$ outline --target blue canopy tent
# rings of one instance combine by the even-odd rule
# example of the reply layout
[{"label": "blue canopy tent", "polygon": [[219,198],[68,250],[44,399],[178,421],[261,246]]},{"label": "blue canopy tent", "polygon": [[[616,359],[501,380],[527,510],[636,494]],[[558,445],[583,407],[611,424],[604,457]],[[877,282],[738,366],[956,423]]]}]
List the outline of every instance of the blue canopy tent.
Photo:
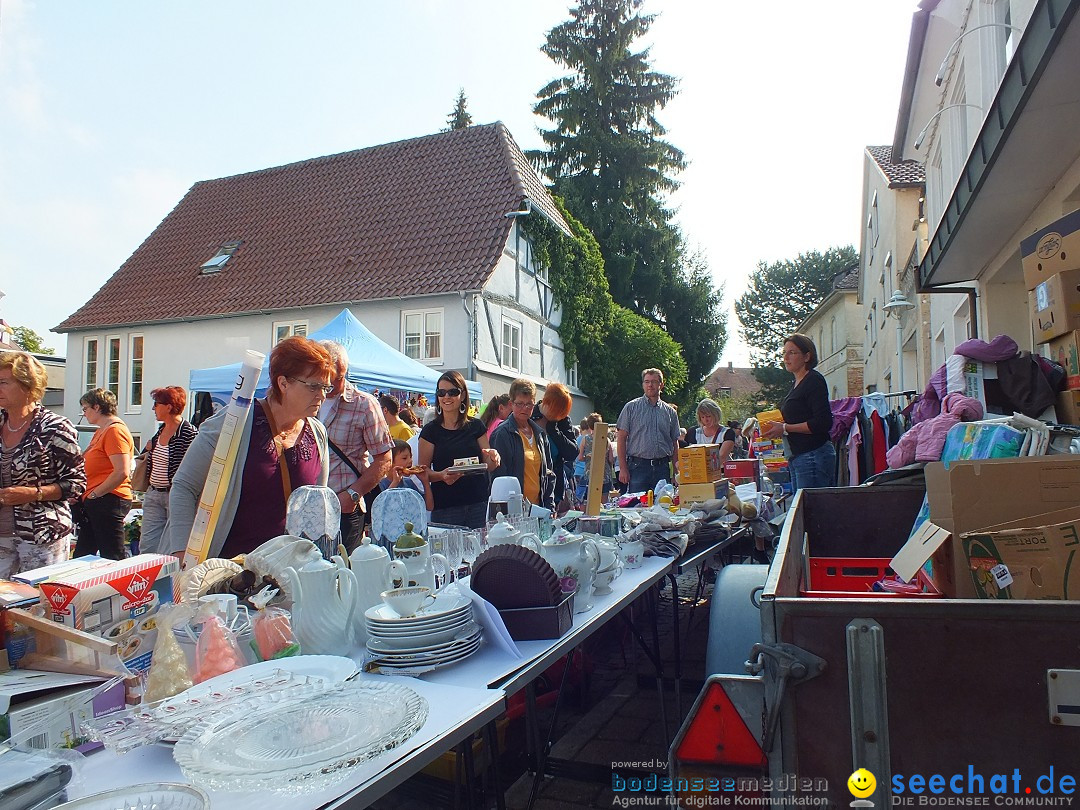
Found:
[{"label": "blue canopy tent", "polygon": [[[396,392],[414,392],[433,397],[440,371],[432,369],[398,351],[375,336],[346,308],[341,313],[319,330],[307,336],[314,340],[331,340],[343,346],[348,352],[350,364],[347,376],[354,385],[369,392],[377,388],[383,393]],[[190,371],[189,390],[209,392],[216,406],[228,404],[241,363]],[[259,377],[256,396],[264,396],[269,385],[269,354]],[[469,381],[470,394],[475,398],[481,395],[481,388],[477,383]]]}]

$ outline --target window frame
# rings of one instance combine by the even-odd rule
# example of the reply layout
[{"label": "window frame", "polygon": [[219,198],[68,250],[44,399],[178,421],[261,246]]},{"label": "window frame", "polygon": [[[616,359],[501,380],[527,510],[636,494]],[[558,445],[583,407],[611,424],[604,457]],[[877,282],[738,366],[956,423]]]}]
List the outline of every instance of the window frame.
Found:
[{"label": "window frame", "polygon": [[[408,357],[422,363],[430,365],[438,365],[444,363],[445,351],[445,307],[432,307],[415,309],[401,310],[400,323],[400,335],[399,350]],[[408,341],[410,333],[408,329],[408,319],[413,316],[419,317],[421,325],[420,330],[417,334],[417,357],[410,354]],[[438,331],[428,331],[428,318],[435,315],[439,316]],[[433,337],[438,337],[438,355],[429,353],[430,342]]]},{"label": "window frame", "polygon": [[[145,335],[141,333],[133,333],[128,335],[127,380],[127,407],[125,412],[134,414],[141,413],[145,396]],[[141,341],[139,354],[136,358],[135,347],[136,340]],[[138,380],[135,379],[135,368],[137,362],[139,369]],[[135,402],[136,385],[138,389],[138,403]]]},{"label": "window frame", "polygon": [[[310,325],[308,319],[298,319],[294,320],[288,320],[276,321],[272,322],[271,345],[275,346],[283,340],[295,336],[305,337],[309,334]],[[288,334],[278,338],[279,330],[283,328],[288,329]],[[297,331],[297,327],[302,327],[302,331]]]},{"label": "window frame", "polygon": [[[104,385],[99,387],[112,391],[119,403],[120,397],[121,365],[123,340],[121,335],[106,335],[106,363]],[[112,372],[115,363],[115,381],[112,380]],[[114,344],[116,349],[115,358],[112,351]]]},{"label": "window frame", "polygon": [[[97,388],[97,382],[100,375],[101,359],[101,345],[100,338],[96,336],[94,337],[85,337],[83,348],[83,365],[82,369],[83,375],[84,393]],[[93,379],[90,379],[88,374],[90,362],[88,355],[90,344],[93,344],[95,356],[93,362],[94,368],[93,375]]]},{"label": "window frame", "polygon": [[[503,315],[501,319],[500,344],[501,348],[500,357],[500,365],[504,368],[521,374],[523,323]],[[507,330],[509,326],[510,331],[511,343],[507,343]],[[513,346],[513,338],[516,332],[517,346]],[[516,358],[516,364],[510,361],[511,354]]]}]

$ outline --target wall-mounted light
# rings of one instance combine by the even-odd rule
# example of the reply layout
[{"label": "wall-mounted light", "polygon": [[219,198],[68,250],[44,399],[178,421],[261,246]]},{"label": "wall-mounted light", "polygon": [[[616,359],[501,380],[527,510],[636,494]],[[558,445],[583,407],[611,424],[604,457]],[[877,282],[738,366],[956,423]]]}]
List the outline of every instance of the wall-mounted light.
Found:
[{"label": "wall-mounted light", "polygon": [[964,103],[958,103],[946,106],[939,110],[928,120],[919,133],[913,145],[916,151],[920,148],[925,138],[930,125],[943,113],[949,110],[965,107],[975,108],[981,112],[984,110],[977,105]]},{"label": "wall-mounted light", "polygon": [[949,60],[953,54],[961,40],[969,34],[981,29],[992,27],[1003,27],[1015,31],[1022,32],[1022,28],[1006,23],[987,23],[970,28],[958,36],[949,47],[934,80],[935,86],[941,86]]}]

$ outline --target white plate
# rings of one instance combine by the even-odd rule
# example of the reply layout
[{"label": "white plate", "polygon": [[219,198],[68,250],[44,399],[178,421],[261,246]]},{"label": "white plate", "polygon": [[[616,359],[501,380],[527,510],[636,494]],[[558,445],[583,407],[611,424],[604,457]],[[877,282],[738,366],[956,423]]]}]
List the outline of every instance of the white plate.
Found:
[{"label": "white plate", "polygon": [[368,649],[375,653],[401,654],[438,651],[466,641],[470,641],[479,636],[481,630],[475,623],[471,623],[461,629],[447,641],[432,643],[421,640],[417,642],[416,646],[403,646],[393,641],[375,637],[369,638],[367,642]]},{"label": "white plate", "polygon": [[447,617],[431,621],[394,624],[375,622],[368,620],[365,624],[368,630],[377,634],[396,635],[419,633],[427,632],[453,625],[459,624],[472,618],[472,610],[465,610],[451,614]]},{"label": "white plate", "polygon": [[435,602],[412,617],[402,618],[384,603],[372,607],[365,611],[365,617],[371,620],[397,624],[440,617],[471,604],[471,600],[466,596],[459,594],[440,593],[435,594]]},{"label": "white plate", "polygon": [[450,660],[457,660],[473,653],[479,648],[481,641],[478,639],[450,649],[429,653],[395,655],[389,654],[377,654],[376,659],[379,666],[383,665],[400,667],[415,666],[440,665]]},{"label": "white plate", "polygon": [[302,655],[270,660],[249,665],[215,677],[194,686],[176,696],[173,700],[185,700],[227,689],[235,685],[255,680],[276,670],[281,670],[308,677],[317,678],[333,683],[342,683],[358,671],[355,662],[345,657],[322,655]]},{"label": "white plate", "polygon": [[381,659],[377,666],[388,671],[393,671],[399,669],[406,669],[444,666],[464,659],[476,653],[480,646],[478,641],[475,646],[464,648],[460,651],[455,650],[431,659],[417,659],[397,661],[388,661],[384,663]]},{"label": "white plate", "polygon": [[464,628],[469,626],[470,622],[466,621],[460,625],[456,625],[433,632],[406,636],[383,636],[371,633],[371,638],[376,638],[388,645],[399,649],[417,646],[424,646],[441,643],[453,639]]},{"label": "white plate", "polygon": [[58,805],[58,810],[113,810],[120,807],[132,810],[203,810],[210,807],[210,800],[204,791],[192,785],[177,783],[149,783],[132,785],[122,788],[108,790]]}]

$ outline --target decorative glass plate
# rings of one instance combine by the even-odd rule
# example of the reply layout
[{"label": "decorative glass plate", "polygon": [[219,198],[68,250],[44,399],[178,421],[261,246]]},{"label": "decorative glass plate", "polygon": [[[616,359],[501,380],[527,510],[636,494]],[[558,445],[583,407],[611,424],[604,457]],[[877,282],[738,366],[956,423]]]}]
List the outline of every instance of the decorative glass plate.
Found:
[{"label": "decorative glass plate", "polygon": [[146,783],[110,790],[94,794],[56,806],[53,810],[204,810],[210,807],[210,802],[206,793],[197,787],[180,783]]},{"label": "decorative glass plate", "polygon": [[375,681],[353,681],[296,700],[281,692],[250,712],[209,719],[186,733],[173,749],[174,759],[188,778],[211,789],[230,791],[269,790],[286,793],[298,793],[328,785],[346,777],[350,768],[399,745],[415,734],[427,719],[428,701],[406,686]]}]

